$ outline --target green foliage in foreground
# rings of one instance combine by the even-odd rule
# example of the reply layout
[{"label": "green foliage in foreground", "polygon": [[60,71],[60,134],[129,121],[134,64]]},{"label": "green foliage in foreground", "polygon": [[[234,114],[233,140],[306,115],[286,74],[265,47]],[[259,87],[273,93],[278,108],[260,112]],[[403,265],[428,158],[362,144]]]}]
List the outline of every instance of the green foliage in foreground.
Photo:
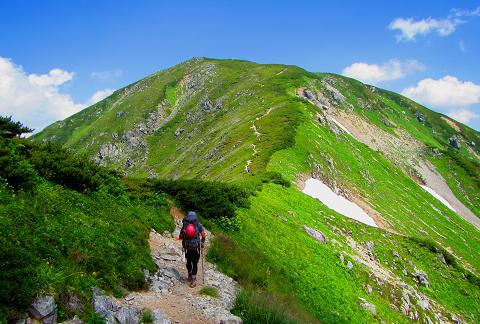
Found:
[{"label": "green foliage in foreground", "polygon": [[51,145],[33,144],[26,140],[11,138],[0,138],[0,152],[7,152],[0,161],[0,319],[17,319],[37,295],[53,294],[60,305],[60,320],[72,316],[65,307],[70,297],[74,296],[80,299],[84,307],[83,318],[91,312],[91,287],[96,286],[118,294],[127,289],[145,288],[144,269],[154,270],[156,267],[150,256],[148,242],[149,230],[153,228],[160,231],[173,229],[173,223],[168,212],[169,206],[165,196],[151,193],[141,197],[129,197],[114,174],[64,150]]}]

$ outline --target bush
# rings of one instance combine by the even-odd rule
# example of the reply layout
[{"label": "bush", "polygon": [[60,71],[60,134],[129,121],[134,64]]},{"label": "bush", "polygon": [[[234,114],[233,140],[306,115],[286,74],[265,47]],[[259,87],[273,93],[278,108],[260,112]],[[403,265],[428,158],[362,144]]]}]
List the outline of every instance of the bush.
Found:
[{"label": "bush", "polygon": [[153,180],[151,183],[152,190],[168,194],[173,197],[178,204],[185,210],[192,210],[196,211],[203,217],[209,219],[218,219],[223,217],[230,218],[235,217],[235,208],[245,208],[249,207],[248,197],[251,195],[248,191],[237,185],[217,182],[210,182],[198,180],[182,180],[178,181],[168,180]]},{"label": "bush", "polygon": [[11,141],[3,139],[0,139],[0,177],[6,180],[11,187],[16,190],[31,190],[39,181],[37,173],[29,162],[22,157],[16,145]]},{"label": "bush", "polygon": [[57,145],[49,143],[43,144],[39,144],[28,142],[27,158],[29,163],[32,164],[39,175],[52,182],[80,192],[98,190],[101,186],[105,186],[115,190],[119,188],[119,176],[114,172],[97,165],[83,156],[73,154]]},{"label": "bush", "polygon": [[241,226],[241,223],[238,217],[235,216],[230,218],[226,217],[222,217],[215,219],[215,224],[222,230],[226,232],[232,232],[240,230]]}]

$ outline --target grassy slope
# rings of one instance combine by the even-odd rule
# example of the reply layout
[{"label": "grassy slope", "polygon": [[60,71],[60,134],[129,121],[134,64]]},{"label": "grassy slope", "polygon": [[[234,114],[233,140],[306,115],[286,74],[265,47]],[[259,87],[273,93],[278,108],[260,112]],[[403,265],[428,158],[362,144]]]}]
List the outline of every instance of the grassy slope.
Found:
[{"label": "grassy slope", "polygon": [[[340,251],[351,252],[344,235],[333,229],[336,228],[352,232],[351,236],[358,242],[372,241],[375,245],[374,251],[380,261],[386,268],[390,268],[393,263],[392,251],[398,252],[402,258],[397,264],[397,269],[393,271],[406,282],[415,286],[411,277],[402,274],[403,267],[413,272],[407,261],[413,262],[418,268],[427,271],[432,288],[419,288],[422,292],[453,310],[477,320],[480,315],[478,311],[478,286],[464,278],[460,269],[438,263],[438,254],[408,238],[388,233],[350,221],[330,210],[316,200],[305,197],[294,188],[284,188],[270,183],[254,198],[250,209],[242,211],[239,216],[242,222],[242,230],[232,238],[247,248],[262,254],[264,262],[270,264],[270,271],[284,279],[281,283],[270,283],[265,286],[278,284],[301,300],[302,304],[318,318],[326,322],[350,321],[359,322],[371,322],[373,316],[360,308],[357,297],[363,297],[377,306],[378,318],[398,322],[406,320],[391,309],[389,297],[392,291],[390,286],[379,287],[372,279],[367,268],[355,262],[352,270],[347,270],[346,263],[351,258],[346,257],[345,263],[340,262],[339,255]],[[302,224],[322,231],[330,240],[334,239],[342,245],[333,244],[323,245],[309,237],[302,229]],[[368,284],[374,287],[374,294],[367,294],[364,287]],[[281,220],[278,215],[288,219],[288,222]],[[293,215],[288,211],[296,211]]]},{"label": "grassy slope", "polygon": [[[227,180],[249,178],[244,171],[245,160],[252,158],[252,144],[256,144],[259,153],[253,158],[252,169],[256,174],[265,170],[279,172],[290,181],[311,170],[315,162],[319,165],[324,176],[362,198],[386,219],[394,230],[405,235],[420,237],[427,235],[451,250],[474,268],[477,273],[480,266],[477,254],[480,245],[478,232],[423,190],[400,170],[380,155],[345,135],[337,137],[326,127],[318,125],[314,117],[317,108],[295,98],[295,89],[306,84],[309,79],[325,77],[312,75],[298,68],[275,65],[261,65],[240,61],[203,60],[180,65],[158,73],[143,81],[149,85],[140,94],[123,100],[112,107],[120,92],[103,102],[66,120],[79,128],[51,126],[36,137],[42,139],[56,134],[59,141],[72,148],[81,149],[95,136],[96,143],[85,150],[94,155],[100,144],[110,140],[112,131],[120,134],[141,118],[166,96],[170,109],[178,108],[178,114],[158,132],[147,139],[151,153],[147,165],[163,177],[199,177]],[[338,218],[329,219],[324,216],[334,214],[320,203],[305,196],[293,188],[283,189],[268,184],[259,195],[253,198],[252,208],[239,212],[243,230],[232,238],[236,243],[259,253],[278,268],[288,280],[290,291],[316,316],[329,321],[354,319],[368,321],[370,315],[359,308],[357,297],[365,295],[361,287],[369,280],[364,270],[350,272],[340,265],[334,246],[320,246],[299,230],[301,224],[311,225],[342,242],[326,223],[351,230],[359,241],[374,240],[385,261],[391,262],[391,250],[400,248],[403,256],[409,248],[417,252],[407,257],[429,274],[433,286],[426,293],[451,309],[478,321],[478,288],[462,278],[461,271],[437,264],[435,254],[404,237],[392,235]],[[386,131],[393,131],[383,121],[388,118],[428,146],[445,149],[453,130],[436,114],[397,95],[381,91],[374,94],[359,82],[343,79],[347,86],[339,89],[355,107],[355,111]],[[209,62],[216,65],[216,77],[206,82],[204,87],[177,107],[185,90],[179,82],[184,74],[193,74]],[[200,112],[198,101],[206,95],[213,103],[220,98],[225,109],[204,115],[202,121],[193,125],[184,122],[187,112]],[[365,298],[378,305],[380,317],[398,321],[402,320],[388,307],[388,301],[375,294]],[[469,190],[467,198],[463,198],[447,176],[454,193],[474,210],[478,207],[478,190]],[[379,107],[368,112],[359,108],[355,97],[373,100]],[[432,158],[444,177],[451,169],[451,159],[444,155],[442,165]],[[476,189],[475,184],[462,170],[458,171],[463,187]],[[417,124],[414,113],[417,109],[425,114],[429,123]],[[473,140],[478,134],[461,125],[464,136]],[[262,135],[258,139],[250,128],[256,117],[261,117],[255,124]],[[117,111],[126,111],[130,119],[118,122]],[[187,130],[176,138],[172,132],[180,126]],[[105,113],[98,119],[93,112],[103,106]],[[285,213],[292,209],[299,217],[294,221]],[[288,238],[289,245],[277,244],[277,237]],[[291,222],[283,224],[275,214],[290,218]],[[334,160],[335,170],[328,168],[327,157]],[[101,138],[93,130],[105,130],[108,134]],[[146,175],[143,167],[133,171],[139,175]],[[204,158],[218,148],[209,160]],[[262,117],[269,109],[274,108],[268,116]],[[468,157],[463,147],[460,153]],[[271,237],[270,230],[279,234]]]},{"label": "grassy slope", "polygon": [[[36,296],[47,294],[53,294],[59,306],[59,317],[61,320],[73,317],[73,312],[65,308],[69,298],[76,297],[83,305],[83,313],[77,312],[84,319],[92,315],[91,302],[92,286],[100,287],[116,294],[122,294],[128,289],[139,289],[145,286],[143,269],[157,269],[151,258],[147,242],[150,229],[154,228],[159,231],[174,229],[166,199],[161,196],[139,200],[129,198],[126,194],[112,195],[104,188],[96,191],[82,193],[42,180],[30,190],[14,192],[4,184],[4,180],[0,177],[0,280],[0,322],[23,318],[25,310]],[[78,166],[71,166],[72,171]]]},{"label": "grassy slope", "polygon": [[[458,133],[441,117],[449,118],[443,115],[430,110],[411,100],[389,91],[375,88],[374,92],[368,91],[368,87],[355,80],[338,76],[334,76],[346,85],[340,88],[343,94],[347,96],[355,108],[355,111],[380,128],[392,132],[392,127],[386,126],[384,122],[391,121],[401,129],[406,131],[414,138],[425,144],[430,150],[423,153],[434,164],[441,175],[446,179],[449,186],[457,197],[461,201],[477,215],[479,215],[480,203],[480,189],[479,182],[472,181],[472,172],[477,179],[480,177],[480,159],[471,154],[467,148],[468,143],[477,143],[471,149],[480,154],[480,133],[456,121],[463,147],[457,151],[449,147],[449,138]],[[371,110],[365,110],[360,108],[356,100],[358,97],[370,100],[374,102]],[[458,163],[458,159],[470,162],[474,165],[470,175]],[[425,119],[424,123],[419,122],[415,116],[421,113]],[[432,148],[439,149],[442,154],[432,154]],[[457,155],[457,160],[452,159],[452,155]]]}]

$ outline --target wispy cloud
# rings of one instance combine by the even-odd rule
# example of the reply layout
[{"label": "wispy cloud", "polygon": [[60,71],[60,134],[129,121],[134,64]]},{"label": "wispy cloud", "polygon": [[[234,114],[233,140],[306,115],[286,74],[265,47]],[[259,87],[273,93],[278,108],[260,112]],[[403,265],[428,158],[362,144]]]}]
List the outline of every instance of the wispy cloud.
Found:
[{"label": "wispy cloud", "polygon": [[442,37],[448,36],[454,32],[459,25],[466,22],[466,18],[471,17],[480,16],[480,6],[474,10],[452,9],[451,14],[444,18],[431,18],[431,17],[420,19],[399,17],[393,20],[388,27],[390,30],[397,31],[396,37],[398,41],[414,41],[417,36],[424,36],[431,33],[435,33]]},{"label": "wispy cloud", "polygon": [[382,64],[371,64],[363,62],[356,62],[343,69],[342,74],[346,76],[354,78],[366,83],[375,84],[385,81],[400,79],[415,72],[424,70],[426,66],[415,60],[409,60],[403,61],[396,59],[392,59]]}]

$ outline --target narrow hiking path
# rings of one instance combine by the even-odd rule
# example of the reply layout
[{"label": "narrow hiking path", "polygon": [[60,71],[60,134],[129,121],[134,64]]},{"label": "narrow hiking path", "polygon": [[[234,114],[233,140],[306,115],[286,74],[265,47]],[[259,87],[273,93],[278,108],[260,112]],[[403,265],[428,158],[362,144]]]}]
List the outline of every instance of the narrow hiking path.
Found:
[{"label": "narrow hiking path", "polygon": [[[255,124],[255,121],[257,121],[264,117],[269,115],[275,107],[271,107],[261,116],[256,118],[254,122],[252,122],[252,126],[249,128],[253,130],[253,131],[257,139],[263,134],[258,131],[258,130]],[[254,159],[258,153],[258,151],[256,148],[256,144],[253,143],[251,144],[253,149],[252,159],[249,160],[248,159],[244,168],[245,172],[250,173],[250,166]]]},{"label": "narrow hiking path", "polygon": [[[204,323],[241,323],[241,319],[230,313],[238,290],[238,284],[231,278],[218,271],[215,266],[205,260],[203,270],[201,259],[199,263],[199,268],[197,276],[198,285],[194,288],[190,288],[187,281],[187,273],[182,249],[181,240],[177,239],[181,228],[184,215],[179,209],[173,207],[170,212],[175,219],[176,227],[173,233],[165,232],[161,234],[153,230],[150,232],[149,241],[151,255],[159,270],[153,274],[147,274],[149,282],[149,290],[142,292],[134,292],[123,298],[117,300],[120,305],[133,307],[140,310],[147,309],[163,313],[166,319],[163,323]],[[218,293],[217,298],[200,294],[201,288],[206,286],[215,288]],[[207,231],[206,250],[208,249],[211,237],[211,233]]]}]

